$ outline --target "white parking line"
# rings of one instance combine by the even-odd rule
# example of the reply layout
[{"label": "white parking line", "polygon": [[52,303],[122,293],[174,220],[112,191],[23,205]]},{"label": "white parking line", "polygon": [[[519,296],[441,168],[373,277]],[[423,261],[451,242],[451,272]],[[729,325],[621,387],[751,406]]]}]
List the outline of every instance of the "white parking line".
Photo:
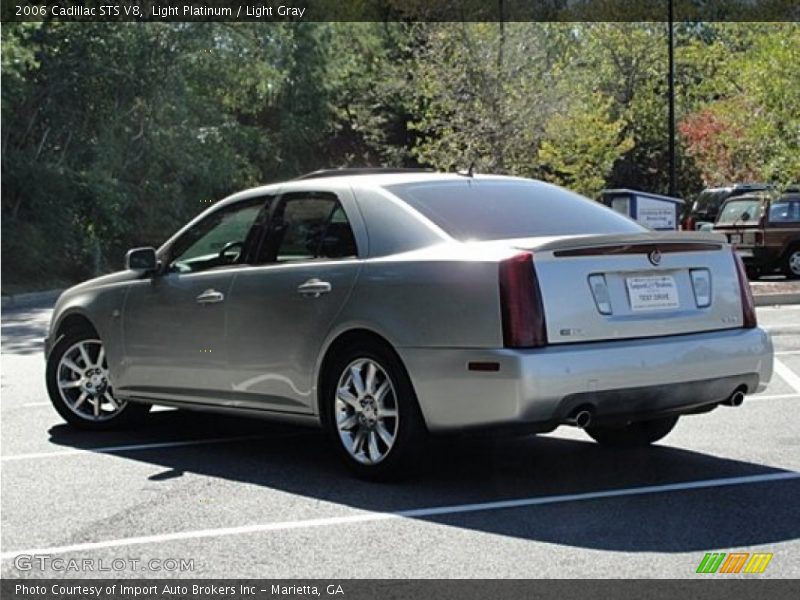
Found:
[{"label": "white parking line", "polygon": [[774,371],[795,391],[800,393],[800,377],[782,362],[777,357],[774,361]]},{"label": "white parking line", "polygon": [[777,356],[790,355],[800,355],[800,350],[792,350],[790,351],[780,351],[773,353]]},{"label": "white parking line", "polygon": [[203,538],[214,538],[247,534],[323,527],[390,520],[404,518],[421,518],[487,511],[510,509],[570,502],[653,494],[789,480],[800,478],[800,472],[779,472],[766,474],[696,481],[561,495],[414,509],[392,512],[362,512],[354,515],[257,524],[234,527],[184,531],[58,546],[10,551],[0,553],[0,559],[7,560],[21,554],[60,554],[72,552],[82,552],[107,548],[167,542]]},{"label": "white parking line", "polygon": [[[126,452],[165,448],[169,448],[209,444],[215,444],[266,438],[262,433],[258,435],[238,436],[177,441],[100,447],[87,449],[73,449],[51,452],[44,452],[2,456],[0,460],[5,461],[16,461],[67,456],[78,455],[105,454],[119,452]],[[303,435],[301,432],[270,437],[281,437]]]}]

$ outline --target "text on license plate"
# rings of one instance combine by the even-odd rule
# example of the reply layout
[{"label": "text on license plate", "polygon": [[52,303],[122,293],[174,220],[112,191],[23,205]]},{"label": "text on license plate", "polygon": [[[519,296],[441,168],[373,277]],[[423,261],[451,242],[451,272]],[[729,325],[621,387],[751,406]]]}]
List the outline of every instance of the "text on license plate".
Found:
[{"label": "text on license plate", "polygon": [[677,287],[673,276],[661,275],[657,276],[631,277],[626,279],[626,283],[632,311],[656,310],[675,308],[679,306]]}]

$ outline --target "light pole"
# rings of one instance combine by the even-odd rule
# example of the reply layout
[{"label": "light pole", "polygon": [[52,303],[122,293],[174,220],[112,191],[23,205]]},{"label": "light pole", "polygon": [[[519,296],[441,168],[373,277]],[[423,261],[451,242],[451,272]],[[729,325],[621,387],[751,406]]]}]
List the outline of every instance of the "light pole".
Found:
[{"label": "light pole", "polygon": [[668,0],[668,107],[668,130],[669,142],[668,146],[669,190],[668,196],[676,197],[676,167],[675,144],[675,105],[674,82],[674,48],[673,25],[673,0]]}]

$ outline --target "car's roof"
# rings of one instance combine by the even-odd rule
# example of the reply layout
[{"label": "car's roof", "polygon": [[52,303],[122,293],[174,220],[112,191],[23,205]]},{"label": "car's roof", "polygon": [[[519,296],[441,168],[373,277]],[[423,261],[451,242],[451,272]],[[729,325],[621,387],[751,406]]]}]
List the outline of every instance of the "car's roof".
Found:
[{"label": "car's roof", "polygon": [[770,200],[774,196],[763,192],[750,192],[743,194],[727,198],[723,204],[725,204],[742,201],[755,200],[761,201],[766,200]]},{"label": "car's roof", "polygon": [[770,189],[773,185],[764,183],[737,183],[735,184],[723,185],[704,188],[701,193],[708,192],[715,192],[749,190],[758,191]]},{"label": "car's roof", "polygon": [[348,185],[371,187],[375,186],[382,187],[399,184],[408,184],[428,182],[438,182],[457,181],[461,182],[474,181],[513,181],[537,183],[535,180],[503,175],[476,174],[470,175],[459,173],[433,172],[411,171],[413,172],[397,172],[356,174],[343,176],[319,177],[311,179],[301,179],[288,181],[283,184],[284,187],[312,187],[319,182],[328,185],[346,181]]},{"label": "car's roof", "polygon": [[217,205],[230,203],[258,196],[296,190],[307,190],[317,188],[322,188],[331,190],[354,187],[363,188],[381,188],[401,184],[448,182],[491,181],[524,182],[532,184],[548,185],[543,182],[512,176],[475,174],[471,176],[457,173],[429,172],[413,171],[409,172],[396,172],[338,175],[317,177],[306,179],[298,179],[251,188],[234,194],[217,203]]}]

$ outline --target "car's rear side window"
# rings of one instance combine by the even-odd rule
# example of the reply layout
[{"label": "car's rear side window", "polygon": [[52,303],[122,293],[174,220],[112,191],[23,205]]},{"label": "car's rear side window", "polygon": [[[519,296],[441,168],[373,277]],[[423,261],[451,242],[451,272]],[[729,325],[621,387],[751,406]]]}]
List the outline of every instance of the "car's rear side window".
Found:
[{"label": "car's rear side window", "polygon": [[319,192],[289,193],[282,197],[272,215],[271,222],[261,247],[257,263],[303,261],[323,259],[337,259],[357,256],[357,248],[353,233],[343,208],[334,194]]},{"label": "car's rear side window", "polygon": [[797,200],[789,201],[784,200],[773,202],[770,208],[769,215],[769,221],[773,223],[800,223],[800,199]]},{"label": "car's rear side window", "polygon": [[417,210],[454,238],[463,241],[505,239],[544,236],[640,232],[646,229],[629,219],[596,202],[559,187],[535,181],[491,181],[466,178],[464,181],[432,182],[393,185],[386,188]]}]

